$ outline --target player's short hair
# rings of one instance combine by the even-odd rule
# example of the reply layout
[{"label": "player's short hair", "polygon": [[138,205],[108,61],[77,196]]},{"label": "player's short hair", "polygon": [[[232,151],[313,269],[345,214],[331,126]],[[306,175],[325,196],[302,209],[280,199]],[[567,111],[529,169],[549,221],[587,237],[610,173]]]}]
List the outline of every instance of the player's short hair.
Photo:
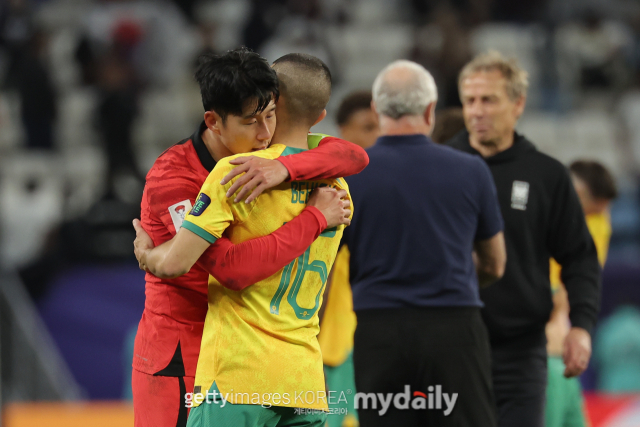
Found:
[{"label": "player's short hair", "polygon": [[573,161],[569,167],[570,172],[576,177],[585,183],[592,196],[597,199],[612,200],[616,198],[618,194],[616,183],[612,175],[607,168],[597,161],[585,160]]},{"label": "player's short hair", "polygon": [[513,58],[507,58],[499,52],[494,50],[489,51],[478,55],[465,65],[459,74],[458,85],[460,94],[462,94],[461,88],[463,81],[471,75],[480,72],[499,71],[506,80],[506,91],[510,99],[514,101],[522,97],[526,97],[529,85],[528,74],[525,70],[520,67],[517,61]]},{"label": "player's short hair", "polygon": [[336,119],[338,126],[343,126],[350,120],[352,115],[361,110],[371,110],[372,95],[370,91],[357,91],[351,93],[344,98],[339,107],[337,112]]},{"label": "player's short hair", "polygon": [[372,93],[377,112],[396,120],[404,116],[423,114],[428,106],[437,101],[437,90],[435,82],[431,74],[422,66],[414,62],[406,60],[399,60],[391,63],[380,72],[374,81]]},{"label": "player's short hair", "polygon": [[241,47],[221,55],[208,53],[200,56],[195,74],[195,78],[199,85],[203,104],[205,111],[214,111],[221,116],[223,124],[229,114],[241,116],[248,105],[253,104],[253,114],[257,114],[265,109],[272,100],[277,101],[279,94],[279,83],[276,74],[269,64],[267,60],[245,47]]},{"label": "player's short hair", "polygon": [[440,110],[436,112],[436,118],[435,123],[431,137],[433,141],[441,144],[445,143],[461,131],[466,129],[462,109],[458,107],[452,107],[446,109]]},{"label": "player's short hair", "polygon": [[325,108],[330,99],[332,87],[332,78],[328,66],[320,59],[312,55],[301,53],[292,53],[283,56],[273,62],[273,66],[280,83],[280,90],[286,101],[286,111],[291,119],[312,126]]}]

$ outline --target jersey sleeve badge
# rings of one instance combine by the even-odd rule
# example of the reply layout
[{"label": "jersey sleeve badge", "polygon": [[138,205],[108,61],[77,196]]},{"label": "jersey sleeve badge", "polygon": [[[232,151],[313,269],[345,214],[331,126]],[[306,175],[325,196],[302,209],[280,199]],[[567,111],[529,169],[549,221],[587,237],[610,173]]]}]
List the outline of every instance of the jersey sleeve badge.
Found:
[{"label": "jersey sleeve badge", "polygon": [[172,205],[168,208],[176,233],[178,232],[182,225],[186,215],[192,208],[192,205],[189,199],[187,199]]}]

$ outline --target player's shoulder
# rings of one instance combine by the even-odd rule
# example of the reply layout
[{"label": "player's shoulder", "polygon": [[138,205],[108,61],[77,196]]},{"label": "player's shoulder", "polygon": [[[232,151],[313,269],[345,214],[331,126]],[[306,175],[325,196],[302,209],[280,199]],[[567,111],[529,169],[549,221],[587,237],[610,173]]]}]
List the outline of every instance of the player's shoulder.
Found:
[{"label": "player's shoulder", "polygon": [[186,170],[188,173],[193,171],[189,161],[194,152],[193,144],[191,138],[186,138],[170,147],[160,154],[147,174],[147,180],[156,178],[160,178],[164,179],[170,176],[179,177],[184,175]]},{"label": "player's shoulder", "polygon": [[562,162],[548,154],[536,150],[529,153],[530,160],[537,162],[542,166],[548,169],[557,173],[565,173],[566,167]]},{"label": "player's shoulder", "polygon": [[461,151],[451,146],[435,143],[428,146],[431,152],[428,157],[434,169],[441,172],[447,171],[455,174],[464,176],[473,179],[479,174],[483,175],[489,173],[489,168],[484,159],[478,154]]},{"label": "player's shoulder", "polygon": [[533,163],[537,166],[541,166],[552,171],[565,173],[566,168],[563,163],[551,156],[537,149],[536,145],[525,136],[517,132],[515,134],[514,145],[517,145],[518,155],[522,162],[529,164]]},{"label": "player's shoulder", "polygon": [[248,153],[241,153],[226,157],[218,161],[213,171],[223,169],[225,170],[234,168],[236,165],[229,163],[234,159],[251,156],[258,157],[266,159],[274,159],[280,156],[286,148],[286,146],[279,144],[272,144],[271,146],[263,150],[247,152]]},{"label": "player's shoulder", "polygon": [[552,156],[537,150],[531,150],[523,160],[530,167],[542,172],[540,176],[541,179],[551,185],[558,184],[565,184],[570,181],[569,169],[560,161]]},{"label": "player's shoulder", "polygon": [[433,142],[432,149],[438,153],[443,157],[448,158],[454,161],[461,162],[468,164],[475,164],[484,163],[483,159],[479,155],[472,153],[466,152],[449,145],[440,144]]},{"label": "player's shoulder", "polygon": [[309,149],[317,148],[322,140],[329,139],[338,139],[338,138],[325,134],[309,132],[307,136],[307,142]]}]

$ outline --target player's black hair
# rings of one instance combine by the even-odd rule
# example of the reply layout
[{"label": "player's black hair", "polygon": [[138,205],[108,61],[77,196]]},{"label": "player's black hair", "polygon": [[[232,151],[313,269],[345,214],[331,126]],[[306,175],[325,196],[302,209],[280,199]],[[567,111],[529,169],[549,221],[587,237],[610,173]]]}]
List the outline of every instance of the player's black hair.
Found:
[{"label": "player's black hair", "polygon": [[277,73],[280,84],[280,90],[286,100],[286,111],[291,119],[303,122],[311,126],[318,118],[327,105],[331,95],[332,79],[330,71],[326,64],[316,56],[300,53],[292,53],[283,56],[275,61],[273,67]]},{"label": "player's black hair", "polygon": [[618,193],[615,181],[610,172],[599,162],[587,160],[579,160],[572,163],[569,167],[571,173],[586,184],[592,196],[597,199],[612,200],[616,198]]},{"label": "player's black hair", "polygon": [[279,82],[275,72],[266,60],[246,47],[242,47],[219,55],[208,53],[200,56],[195,74],[195,78],[199,85],[203,104],[205,111],[214,111],[221,116],[223,124],[229,114],[240,116],[250,103],[254,107],[252,114],[256,114],[264,110],[272,100],[277,101],[279,94]]},{"label": "player's black hair", "polygon": [[342,126],[348,122],[353,114],[359,111],[371,109],[372,96],[371,91],[356,91],[346,96],[341,103],[337,111],[336,120],[338,126]]}]

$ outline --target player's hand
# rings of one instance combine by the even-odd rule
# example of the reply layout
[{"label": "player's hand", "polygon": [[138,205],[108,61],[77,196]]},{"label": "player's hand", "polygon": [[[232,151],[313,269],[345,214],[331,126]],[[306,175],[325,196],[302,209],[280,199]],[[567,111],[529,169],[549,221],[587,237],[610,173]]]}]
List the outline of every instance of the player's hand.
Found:
[{"label": "player's hand", "polygon": [[134,252],[137,259],[139,263],[139,267],[141,270],[148,271],[146,264],[146,254],[149,250],[154,248],[154,243],[150,237],[143,228],[139,220],[134,218],[133,222],[133,226],[136,232],[136,238],[134,241]]},{"label": "player's hand", "polygon": [[591,336],[585,329],[577,327],[572,327],[564,341],[563,359],[566,369],[565,368],[564,376],[568,378],[580,375],[585,371],[588,366],[591,355]]},{"label": "player's hand", "polygon": [[279,160],[266,159],[254,156],[246,156],[233,159],[229,162],[237,166],[222,179],[221,184],[224,185],[240,174],[244,173],[244,175],[237,179],[227,191],[226,196],[231,197],[236,191],[242,187],[240,191],[235,197],[234,202],[238,202],[249,194],[244,203],[249,203],[267,189],[277,186],[289,178],[289,173],[286,167]]},{"label": "player's hand", "polygon": [[310,206],[314,206],[322,212],[327,221],[327,228],[332,228],[342,224],[349,225],[350,221],[349,217],[351,213],[350,206],[350,201],[347,197],[348,195],[346,190],[339,190],[329,187],[319,187],[312,192],[307,204]]}]

